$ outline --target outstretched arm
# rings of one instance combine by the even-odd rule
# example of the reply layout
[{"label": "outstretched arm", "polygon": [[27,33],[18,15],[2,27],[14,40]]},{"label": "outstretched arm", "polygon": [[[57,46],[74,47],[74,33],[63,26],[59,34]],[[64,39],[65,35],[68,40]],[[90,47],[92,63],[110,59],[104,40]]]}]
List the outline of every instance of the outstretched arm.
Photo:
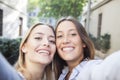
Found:
[{"label": "outstretched arm", "polygon": [[109,56],[105,58],[105,60],[99,65],[98,65],[95,67],[94,68],[91,74],[92,80],[120,80],[120,51],[116,51],[118,52],[115,52]]},{"label": "outstretched arm", "polygon": [[0,80],[23,80],[23,79],[18,73],[7,61],[0,52]]}]

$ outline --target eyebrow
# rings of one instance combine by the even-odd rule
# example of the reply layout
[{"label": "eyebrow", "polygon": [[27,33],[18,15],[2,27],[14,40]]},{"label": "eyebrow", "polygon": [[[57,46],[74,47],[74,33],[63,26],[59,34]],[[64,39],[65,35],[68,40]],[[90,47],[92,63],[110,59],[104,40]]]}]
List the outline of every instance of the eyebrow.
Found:
[{"label": "eyebrow", "polygon": [[[40,33],[42,32],[38,32],[34,34],[46,35],[42,33]],[[53,35],[49,35],[49,37],[55,38],[55,36]]]},{"label": "eyebrow", "polygon": [[76,31],[76,29],[71,29],[68,31]]},{"label": "eyebrow", "polygon": [[[77,29],[71,29],[68,31],[75,31]],[[59,32],[63,32],[61,31],[56,31]]]},{"label": "eyebrow", "polygon": [[42,33],[38,32],[34,33],[36,34],[45,35]]}]

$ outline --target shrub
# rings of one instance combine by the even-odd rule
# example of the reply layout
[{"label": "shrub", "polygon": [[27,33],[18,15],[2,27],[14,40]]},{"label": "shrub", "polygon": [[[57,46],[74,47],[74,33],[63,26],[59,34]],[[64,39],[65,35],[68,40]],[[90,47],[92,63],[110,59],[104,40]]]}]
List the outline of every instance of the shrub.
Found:
[{"label": "shrub", "polygon": [[17,59],[19,54],[19,47],[21,39],[21,38],[14,39],[0,38],[0,50],[5,57],[8,61],[9,63],[13,65]]},{"label": "shrub", "polygon": [[96,38],[92,35],[90,33],[90,37],[94,44],[96,49],[102,51],[100,52],[106,53],[110,48],[110,38],[111,38],[110,34],[107,33],[103,35],[97,38]]}]

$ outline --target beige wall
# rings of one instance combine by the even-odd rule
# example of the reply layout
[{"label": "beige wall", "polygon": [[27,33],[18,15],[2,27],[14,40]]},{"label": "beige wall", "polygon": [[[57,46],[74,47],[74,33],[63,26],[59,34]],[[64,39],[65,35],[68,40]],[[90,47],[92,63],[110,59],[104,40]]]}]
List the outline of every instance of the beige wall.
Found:
[{"label": "beige wall", "polygon": [[[111,48],[108,52],[108,54],[109,54],[115,51],[120,50],[120,0],[113,0],[96,9],[91,12],[90,21],[90,28],[89,26],[90,31],[89,29],[90,33],[91,33],[95,36],[97,36],[98,21],[98,17],[99,13],[102,13],[102,22],[101,31],[101,35],[105,34],[106,33],[112,34],[111,35]],[[82,23],[86,17],[86,13],[85,15],[84,13],[83,18]]]}]

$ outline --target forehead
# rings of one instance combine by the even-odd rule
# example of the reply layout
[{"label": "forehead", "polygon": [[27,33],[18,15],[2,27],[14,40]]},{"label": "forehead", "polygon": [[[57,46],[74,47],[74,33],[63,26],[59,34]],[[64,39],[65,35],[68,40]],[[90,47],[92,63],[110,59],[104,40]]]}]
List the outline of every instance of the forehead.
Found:
[{"label": "forehead", "polygon": [[64,21],[60,23],[57,28],[57,31],[63,31],[70,30],[71,29],[76,30],[76,28],[75,24],[70,21]]},{"label": "forehead", "polygon": [[41,33],[49,35],[54,35],[53,31],[49,26],[45,25],[40,25],[36,26],[32,31],[31,34],[37,33]]}]

